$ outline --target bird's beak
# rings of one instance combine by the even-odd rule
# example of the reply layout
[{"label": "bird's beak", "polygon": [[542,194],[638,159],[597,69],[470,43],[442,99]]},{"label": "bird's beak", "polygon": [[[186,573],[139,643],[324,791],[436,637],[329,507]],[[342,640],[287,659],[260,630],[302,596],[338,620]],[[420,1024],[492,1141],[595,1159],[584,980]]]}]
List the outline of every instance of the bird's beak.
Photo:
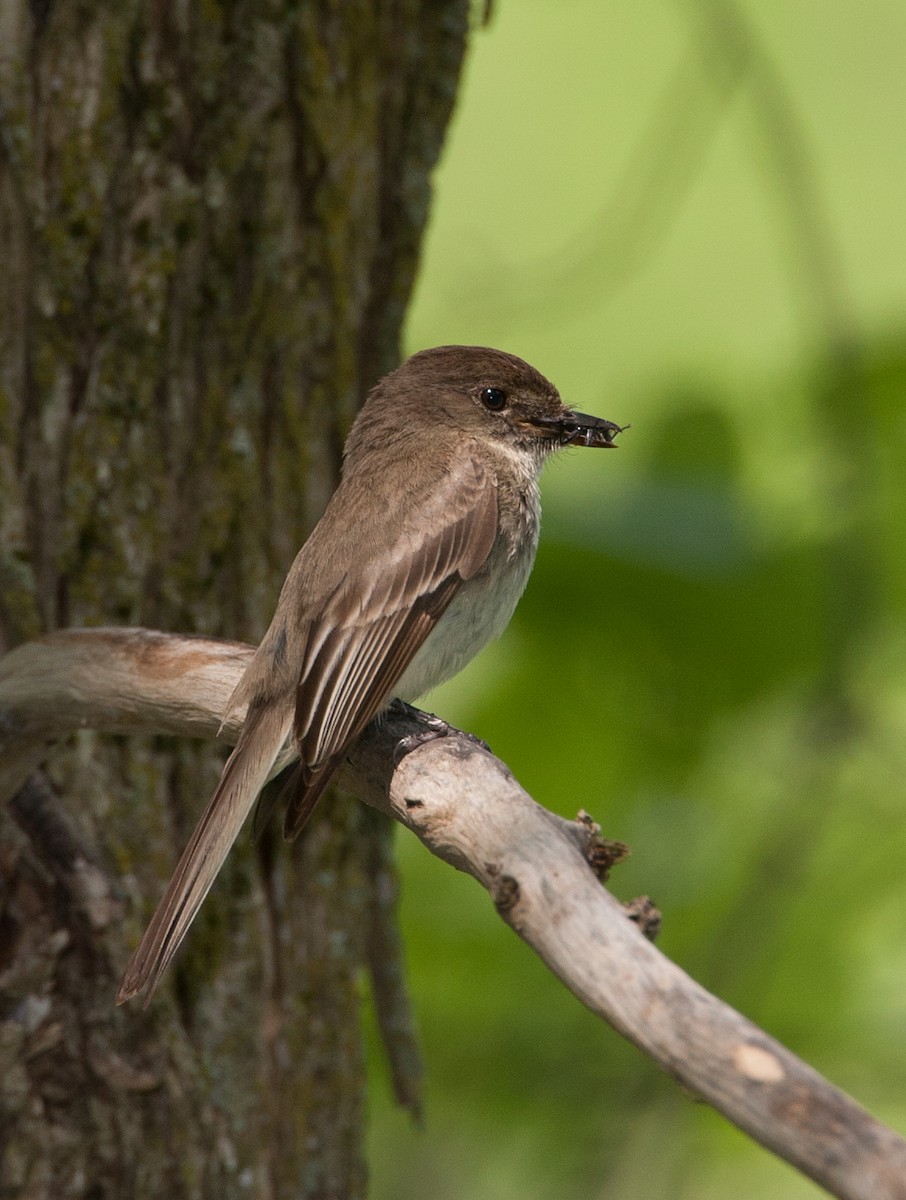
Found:
[{"label": "bird's beak", "polygon": [[570,410],[566,410],[560,417],[537,420],[537,424],[556,437],[561,446],[579,446],[609,448],[616,447],[614,437],[630,426],[620,426],[608,420]]}]

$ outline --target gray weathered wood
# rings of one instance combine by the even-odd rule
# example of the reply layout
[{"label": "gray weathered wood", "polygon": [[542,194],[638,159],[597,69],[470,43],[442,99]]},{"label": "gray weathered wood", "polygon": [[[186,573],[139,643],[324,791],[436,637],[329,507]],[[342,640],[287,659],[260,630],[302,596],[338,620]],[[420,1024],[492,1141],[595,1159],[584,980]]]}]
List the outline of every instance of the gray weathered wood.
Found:
[{"label": "gray weathered wood", "polygon": [[[585,1004],[653,1058],[676,1079],[765,1146],[844,1200],[904,1200],[906,1196],[906,1142],[767,1034],[706,991],[654,947],[599,882],[587,863],[592,835],[586,822],[567,822],[541,808],[519,786],[503,763],[459,732],[422,743],[395,764],[401,739],[423,729],[414,716],[394,712],[368,730],[351,752],[342,781],[362,799],[410,828],[436,856],[474,876],[489,892],[501,916]],[[21,647],[0,661],[0,795],[8,798],[47,752],[47,743],[79,728],[127,731],[142,729],[214,737],[223,703],[252,651],[241,644],[137,630],[96,630],[61,633]],[[227,742],[236,737],[235,723],[222,731]]]}]

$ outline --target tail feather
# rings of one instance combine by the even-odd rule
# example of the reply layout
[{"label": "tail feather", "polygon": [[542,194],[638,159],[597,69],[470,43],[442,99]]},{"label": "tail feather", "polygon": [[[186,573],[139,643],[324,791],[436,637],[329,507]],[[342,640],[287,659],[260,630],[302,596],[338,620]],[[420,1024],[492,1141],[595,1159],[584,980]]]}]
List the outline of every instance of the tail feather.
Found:
[{"label": "tail feather", "polygon": [[251,705],[237,745],[226,763],[218,785],[200,819],[145,933],[126,969],[116,997],[117,1004],[122,1004],[148,985],[147,1003],[207,894],[270,772],[293,723],[292,704]]}]

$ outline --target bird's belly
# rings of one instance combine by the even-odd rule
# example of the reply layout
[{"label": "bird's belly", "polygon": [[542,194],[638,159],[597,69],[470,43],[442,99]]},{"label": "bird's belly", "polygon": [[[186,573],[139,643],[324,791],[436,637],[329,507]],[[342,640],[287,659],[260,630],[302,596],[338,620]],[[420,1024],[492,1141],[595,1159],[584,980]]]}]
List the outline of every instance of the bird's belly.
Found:
[{"label": "bird's belly", "polygon": [[486,569],[462,585],[438,623],[414,657],[394,690],[395,694],[405,700],[413,700],[455,675],[486,645],[502,633],[509,621],[528,580],[534,557],[534,544],[530,551],[509,562],[499,550],[491,554],[498,562],[488,562]]}]

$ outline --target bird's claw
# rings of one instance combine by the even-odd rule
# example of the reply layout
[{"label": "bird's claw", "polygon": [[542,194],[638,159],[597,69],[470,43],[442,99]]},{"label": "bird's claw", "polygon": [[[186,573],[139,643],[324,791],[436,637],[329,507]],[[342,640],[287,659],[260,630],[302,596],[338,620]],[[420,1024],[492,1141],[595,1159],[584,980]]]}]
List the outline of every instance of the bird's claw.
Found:
[{"label": "bird's claw", "polygon": [[474,745],[490,753],[490,747],[481,739],[475,735],[461,731],[434,714],[424,712],[398,699],[394,699],[389,706],[391,711],[417,721],[419,729],[400,738],[395,745],[393,756],[394,766],[398,766],[402,759],[420,746],[434,740],[455,734],[465,738]]}]

